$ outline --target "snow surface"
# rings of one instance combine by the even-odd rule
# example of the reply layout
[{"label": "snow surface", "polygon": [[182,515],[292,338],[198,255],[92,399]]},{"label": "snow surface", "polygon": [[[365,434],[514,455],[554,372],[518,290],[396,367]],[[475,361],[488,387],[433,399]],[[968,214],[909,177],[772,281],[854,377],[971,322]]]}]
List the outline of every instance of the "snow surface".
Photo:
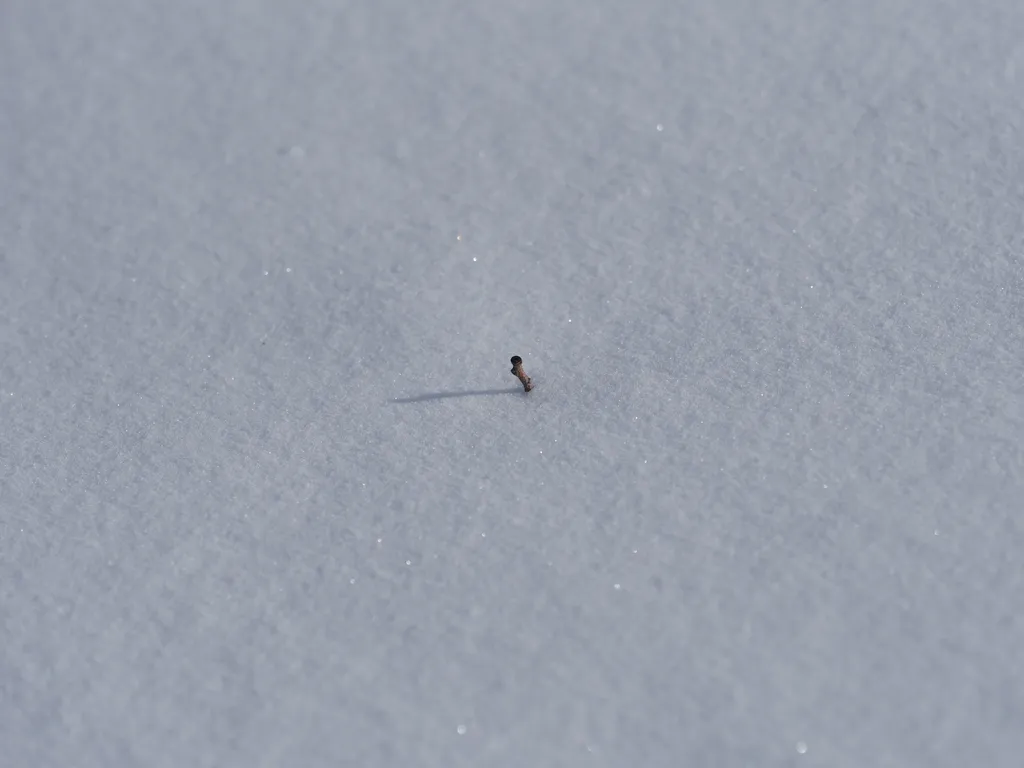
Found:
[{"label": "snow surface", "polygon": [[[1024,749],[1024,313],[1024,5],[1014,0],[632,0],[436,0],[148,0],[5,0],[0,6],[0,730],[4,765],[21,767],[478,766],[820,766],[830,768],[1016,766]],[[516,353],[538,386],[526,396],[508,370]]]}]

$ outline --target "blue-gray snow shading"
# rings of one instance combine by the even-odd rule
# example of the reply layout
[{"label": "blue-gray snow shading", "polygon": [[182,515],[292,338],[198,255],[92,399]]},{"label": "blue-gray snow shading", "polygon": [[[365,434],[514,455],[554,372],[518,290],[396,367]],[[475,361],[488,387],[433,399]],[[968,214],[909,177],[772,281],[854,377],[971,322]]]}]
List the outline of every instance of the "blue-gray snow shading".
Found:
[{"label": "blue-gray snow shading", "polygon": [[[0,728],[5,766],[112,768],[659,766],[820,766],[831,768],[1016,766],[1024,749],[1024,361],[1024,140],[1024,6],[1014,0],[868,0],[851,4],[816,0],[587,0],[264,2],[7,0],[0,12]],[[519,354],[535,386],[527,395],[508,369]]]}]

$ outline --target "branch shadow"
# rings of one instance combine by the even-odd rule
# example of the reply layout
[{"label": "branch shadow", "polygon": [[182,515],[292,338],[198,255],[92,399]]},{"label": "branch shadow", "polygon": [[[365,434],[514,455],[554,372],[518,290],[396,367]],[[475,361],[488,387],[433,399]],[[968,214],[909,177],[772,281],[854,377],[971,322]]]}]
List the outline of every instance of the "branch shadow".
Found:
[{"label": "branch shadow", "polygon": [[454,391],[430,393],[412,397],[393,399],[387,402],[394,404],[404,404],[451,398],[477,396],[485,396],[509,394],[514,394],[522,391],[521,387],[512,389],[500,389],[465,391]]}]

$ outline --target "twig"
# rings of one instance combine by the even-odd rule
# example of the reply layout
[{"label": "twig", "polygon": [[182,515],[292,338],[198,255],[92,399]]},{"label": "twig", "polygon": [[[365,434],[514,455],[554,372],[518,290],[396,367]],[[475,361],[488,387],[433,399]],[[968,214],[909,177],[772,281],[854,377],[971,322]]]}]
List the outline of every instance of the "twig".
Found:
[{"label": "twig", "polygon": [[524,371],[522,365],[522,358],[519,356],[512,356],[511,361],[512,367],[511,371],[520,381],[524,387],[524,391],[529,392],[533,387],[531,379]]}]

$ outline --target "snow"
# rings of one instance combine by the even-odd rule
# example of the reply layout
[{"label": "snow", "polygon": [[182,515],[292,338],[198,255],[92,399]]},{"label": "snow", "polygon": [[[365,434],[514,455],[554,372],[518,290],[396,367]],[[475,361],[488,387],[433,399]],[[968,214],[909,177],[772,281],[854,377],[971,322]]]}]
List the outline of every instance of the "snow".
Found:
[{"label": "snow", "polygon": [[[1020,516],[1024,471],[1023,101],[1019,98],[1024,6],[1014,2],[661,0],[246,2],[10,1],[0,11],[0,664],[0,742],[10,766],[153,766],[784,766],[1014,765],[1024,747],[1024,530]],[[508,367],[516,354],[536,387],[526,394]]]}]

